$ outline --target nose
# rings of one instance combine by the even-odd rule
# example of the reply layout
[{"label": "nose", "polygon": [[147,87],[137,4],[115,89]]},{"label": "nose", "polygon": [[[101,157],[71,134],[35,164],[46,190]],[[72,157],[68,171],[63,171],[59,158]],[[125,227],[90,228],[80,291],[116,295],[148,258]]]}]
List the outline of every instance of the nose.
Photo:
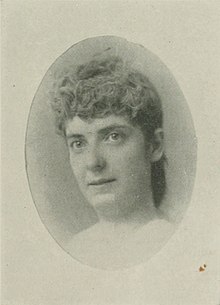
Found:
[{"label": "nose", "polygon": [[94,145],[94,147],[90,148],[88,152],[87,153],[87,169],[91,171],[96,172],[100,171],[104,169],[106,165],[106,160],[104,156],[104,154],[97,145]]}]

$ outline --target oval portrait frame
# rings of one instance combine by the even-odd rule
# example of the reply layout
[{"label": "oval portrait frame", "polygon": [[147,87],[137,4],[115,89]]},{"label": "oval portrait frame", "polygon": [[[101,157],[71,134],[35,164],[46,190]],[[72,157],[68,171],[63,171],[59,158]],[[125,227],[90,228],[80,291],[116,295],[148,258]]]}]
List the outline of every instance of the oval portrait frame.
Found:
[{"label": "oval portrait frame", "polygon": [[[32,197],[40,217],[46,228],[59,245],[72,256],[83,263],[88,264],[69,251],[66,246],[73,236],[95,224],[97,220],[97,215],[81,194],[69,164],[68,150],[64,139],[55,132],[54,117],[50,105],[50,96],[57,73],[64,71],[71,65],[76,66],[89,61],[103,53],[119,56],[126,60],[130,66],[147,76],[158,92],[162,102],[164,117],[165,151],[168,162],[166,173],[168,191],[161,208],[175,228],[180,222],[190,202],[196,172],[197,142],[193,122],[189,108],[182,92],[172,74],[166,66],[157,56],[144,47],[115,36],[99,36],[86,39],[73,45],[54,62],[46,73],[36,93],[31,106],[27,126],[25,147],[26,169]],[[142,263],[156,253],[164,246],[175,230],[161,243],[155,252],[143,259]],[[92,263],[88,265],[103,269],[98,265]]]}]

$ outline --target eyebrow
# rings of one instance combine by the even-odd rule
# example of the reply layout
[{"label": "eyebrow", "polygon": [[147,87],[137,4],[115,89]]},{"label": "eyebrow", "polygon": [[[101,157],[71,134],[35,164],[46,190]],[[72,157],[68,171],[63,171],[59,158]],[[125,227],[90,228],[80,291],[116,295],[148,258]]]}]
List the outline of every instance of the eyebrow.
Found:
[{"label": "eyebrow", "polygon": [[[128,129],[132,128],[128,125],[112,124],[112,125],[102,128],[99,131],[98,129],[98,134],[103,135],[103,134],[107,134],[113,130],[116,129]],[[73,138],[80,138],[84,137],[84,135],[77,133],[78,134],[72,133],[68,134],[67,134],[66,138],[68,139]]]},{"label": "eyebrow", "polygon": [[81,134],[76,134],[72,133],[67,135],[66,136],[67,139],[74,138],[80,138],[85,137]]}]

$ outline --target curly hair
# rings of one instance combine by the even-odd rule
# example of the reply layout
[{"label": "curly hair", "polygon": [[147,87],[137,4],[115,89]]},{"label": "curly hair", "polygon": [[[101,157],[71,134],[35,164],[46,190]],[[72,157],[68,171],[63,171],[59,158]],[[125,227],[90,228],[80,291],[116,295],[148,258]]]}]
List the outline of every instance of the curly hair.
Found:
[{"label": "curly hair", "polygon": [[[102,59],[95,59],[83,65],[79,65],[77,69],[70,69],[55,82],[52,94],[51,105],[55,113],[55,119],[57,132],[65,137],[65,124],[68,119],[72,119],[75,115],[83,119],[98,118],[102,118],[112,114],[125,117],[135,126],[139,126],[142,130],[145,136],[147,142],[152,141],[154,137],[154,133],[157,128],[161,128],[163,124],[163,116],[161,100],[154,87],[146,76],[135,70],[131,69],[123,62],[121,58],[114,56],[109,56],[108,58]],[[166,189],[165,168],[164,170],[165,155],[158,161],[151,164],[151,183],[154,203],[157,208],[163,199]]]}]

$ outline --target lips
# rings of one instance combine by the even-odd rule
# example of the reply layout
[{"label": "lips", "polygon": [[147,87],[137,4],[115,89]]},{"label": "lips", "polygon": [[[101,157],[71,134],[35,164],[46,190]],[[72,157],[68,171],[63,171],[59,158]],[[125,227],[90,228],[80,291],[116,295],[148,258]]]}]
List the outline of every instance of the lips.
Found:
[{"label": "lips", "polygon": [[94,180],[88,183],[88,185],[93,186],[97,186],[102,185],[113,182],[117,179],[110,178],[108,179],[101,178],[103,179]]}]

